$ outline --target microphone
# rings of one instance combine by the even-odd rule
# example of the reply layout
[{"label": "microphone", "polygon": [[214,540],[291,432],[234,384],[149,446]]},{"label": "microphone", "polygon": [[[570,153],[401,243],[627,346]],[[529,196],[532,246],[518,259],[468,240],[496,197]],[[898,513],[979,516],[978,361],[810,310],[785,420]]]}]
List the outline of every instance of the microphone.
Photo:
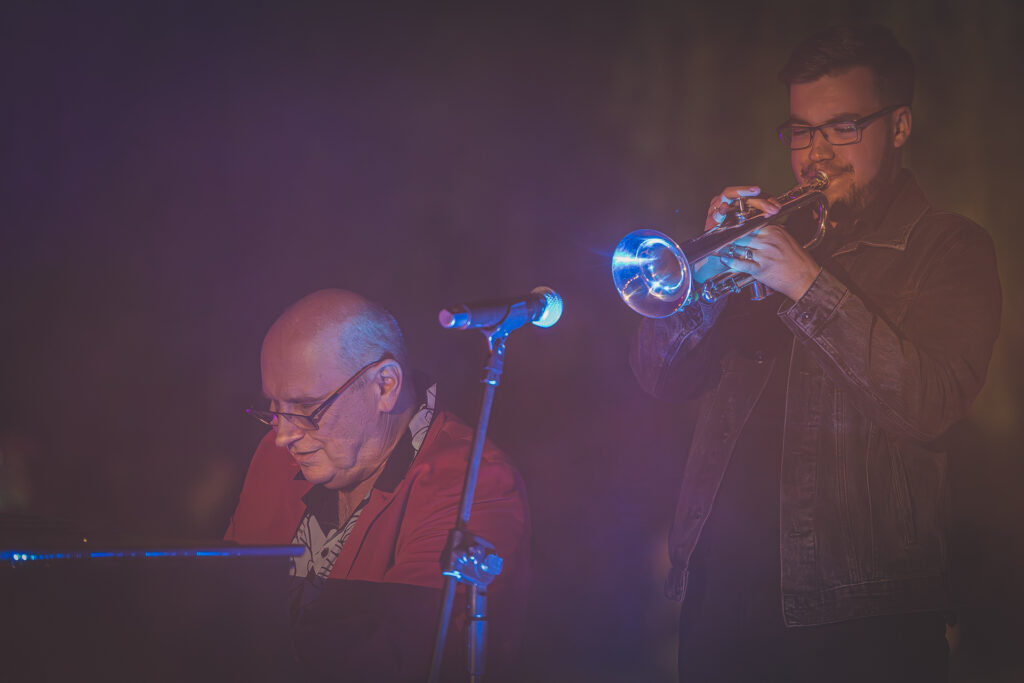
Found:
[{"label": "microphone", "polygon": [[439,324],[444,328],[464,329],[496,327],[504,323],[511,323],[510,329],[514,329],[528,322],[540,327],[550,327],[560,319],[563,309],[562,297],[548,287],[537,287],[528,295],[516,298],[475,302],[453,306],[441,310],[438,315]]}]

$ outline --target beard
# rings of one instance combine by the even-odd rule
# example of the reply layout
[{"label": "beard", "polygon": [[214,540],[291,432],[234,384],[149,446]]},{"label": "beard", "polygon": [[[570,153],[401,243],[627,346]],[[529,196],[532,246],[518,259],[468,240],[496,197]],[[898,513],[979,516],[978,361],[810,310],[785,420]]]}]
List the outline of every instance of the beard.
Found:
[{"label": "beard", "polygon": [[[881,196],[894,177],[900,163],[900,150],[890,146],[886,151],[879,170],[866,185],[858,185],[855,181],[846,196],[835,199],[829,206],[829,216],[839,229],[847,229],[854,224],[872,202]],[[819,169],[825,172],[831,177],[853,173],[853,167],[849,165],[841,166],[814,166],[808,171],[811,175]]]}]

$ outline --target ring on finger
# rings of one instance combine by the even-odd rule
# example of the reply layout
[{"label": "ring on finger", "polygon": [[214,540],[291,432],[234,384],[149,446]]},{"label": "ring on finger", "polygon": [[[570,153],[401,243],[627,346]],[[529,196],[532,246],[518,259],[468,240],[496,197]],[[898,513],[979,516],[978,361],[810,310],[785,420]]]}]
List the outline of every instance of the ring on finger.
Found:
[{"label": "ring on finger", "polygon": [[744,254],[744,258],[749,261],[753,261],[754,260],[753,255],[753,251],[750,247],[746,247]]}]

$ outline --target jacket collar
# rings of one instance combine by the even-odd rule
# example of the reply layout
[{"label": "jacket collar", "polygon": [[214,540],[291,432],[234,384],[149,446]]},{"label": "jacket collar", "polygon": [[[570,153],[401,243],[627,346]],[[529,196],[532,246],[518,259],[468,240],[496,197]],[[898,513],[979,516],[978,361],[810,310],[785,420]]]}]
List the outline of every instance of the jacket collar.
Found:
[{"label": "jacket collar", "polygon": [[912,173],[903,168],[891,187],[891,191],[886,193],[875,206],[868,208],[865,213],[864,225],[859,226],[857,235],[843,242],[841,246],[833,252],[833,256],[853,251],[860,246],[890,248],[903,251],[906,247],[913,229],[924,215],[930,210],[930,205]]}]

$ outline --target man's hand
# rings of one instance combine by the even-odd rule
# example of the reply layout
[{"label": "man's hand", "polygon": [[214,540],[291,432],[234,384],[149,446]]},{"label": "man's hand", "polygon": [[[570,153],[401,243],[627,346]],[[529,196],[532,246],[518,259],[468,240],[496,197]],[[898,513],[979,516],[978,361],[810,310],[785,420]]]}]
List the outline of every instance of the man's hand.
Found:
[{"label": "man's hand", "polygon": [[[726,270],[748,273],[760,282],[795,301],[802,297],[820,272],[820,265],[780,225],[766,225],[736,240],[717,254],[705,259],[695,271],[695,277],[700,283]],[[705,225],[705,232],[716,229],[725,219],[731,205],[740,197],[745,197],[748,206],[756,208],[768,215],[775,215],[781,208],[773,198],[754,196],[760,193],[760,188],[755,186],[732,186],[725,189],[711,201]]]},{"label": "man's hand", "polygon": [[788,232],[778,225],[766,225],[736,240],[719,254],[719,258],[727,269],[750,274],[760,282],[795,301],[801,298],[810,287],[822,268],[795,240]]},{"label": "man's hand", "polygon": [[781,207],[772,197],[757,197],[761,192],[761,188],[757,186],[732,186],[724,189],[721,194],[715,196],[710,203],[704,229],[705,233],[720,226],[725,219],[732,205],[738,198],[742,197],[746,199],[746,204],[763,212],[768,215],[775,215]]},{"label": "man's hand", "polygon": [[[756,208],[770,215],[774,215],[779,209],[778,205],[770,198],[760,198],[756,196],[761,193],[761,188],[756,186],[732,186],[726,188],[712,199],[710,203],[704,227],[704,232],[714,231],[724,222],[730,209],[737,199],[741,197],[746,198],[748,207]],[[718,258],[712,255],[695,264],[693,275],[696,282],[703,282],[727,270],[727,266]]]}]

